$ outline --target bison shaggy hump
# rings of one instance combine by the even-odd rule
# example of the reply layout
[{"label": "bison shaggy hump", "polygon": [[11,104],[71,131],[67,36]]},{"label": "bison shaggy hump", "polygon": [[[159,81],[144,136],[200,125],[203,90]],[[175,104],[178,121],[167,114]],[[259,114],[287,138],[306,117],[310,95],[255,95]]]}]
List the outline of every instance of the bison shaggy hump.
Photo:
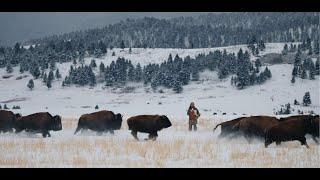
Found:
[{"label": "bison shaggy hump", "polygon": [[80,117],[78,122],[78,126],[74,134],[75,134],[79,131],[85,129],[89,129],[98,132],[98,135],[100,135],[104,132],[110,132],[112,135],[114,132],[114,130],[118,130],[121,128],[122,120],[122,115],[118,113],[119,114],[115,114],[111,111],[102,110],[102,111],[95,112],[90,114],[85,114]]},{"label": "bison shaggy hump", "polygon": [[49,132],[50,130],[57,131],[63,130],[62,129],[61,116],[55,115],[57,116],[52,116],[50,113],[46,112],[38,112],[40,113],[29,114],[31,115],[24,116],[18,119],[16,125],[16,133],[18,133],[24,130],[29,132],[38,133],[42,133],[43,137],[51,137],[50,133]]},{"label": "bison shaggy hump", "polygon": [[0,110],[0,132],[13,132],[13,130],[15,127],[16,120],[22,116],[19,114],[14,114],[13,112],[4,110]]},{"label": "bison shaggy hump", "polygon": [[157,136],[158,136],[157,131],[159,131],[163,129],[163,128],[167,128],[173,125],[171,123],[167,116],[163,115],[137,115],[139,116],[130,117],[127,121],[128,126],[131,131],[131,133],[134,137],[135,139],[139,140],[137,136],[137,132],[149,133],[149,139],[156,140]]}]

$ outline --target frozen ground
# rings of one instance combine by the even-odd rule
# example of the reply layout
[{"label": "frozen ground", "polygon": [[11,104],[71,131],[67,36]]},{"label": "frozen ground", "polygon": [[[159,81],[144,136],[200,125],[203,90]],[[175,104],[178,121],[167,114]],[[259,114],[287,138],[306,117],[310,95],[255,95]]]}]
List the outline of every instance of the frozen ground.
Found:
[{"label": "frozen ground", "polygon": [[[4,68],[0,70],[0,103],[3,107],[5,102],[10,108],[14,105],[19,105],[22,109],[13,111],[24,115],[41,111],[48,111],[53,114],[63,115],[63,131],[53,132],[51,138],[42,139],[41,135],[16,134],[0,134],[0,167],[319,167],[320,162],[319,149],[312,140],[308,139],[310,149],[302,148],[298,142],[287,142],[276,148],[274,144],[265,150],[262,142],[256,140],[251,145],[241,138],[233,140],[217,139],[219,131],[212,133],[213,127],[220,122],[228,120],[245,115],[271,115],[283,105],[290,102],[292,105],[295,98],[301,103],[304,92],[309,91],[311,95],[312,105],[308,107],[298,106],[293,106],[295,115],[298,109],[306,112],[312,110],[318,115],[320,111],[320,86],[319,75],[314,81],[297,78],[294,86],[290,82],[293,65],[284,64],[268,66],[272,73],[272,79],[262,85],[252,86],[242,90],[237,90],[230,85],[230,78],[220,81],[215,72],[204,71],[200,76],[201,81],[192,83],[184,87],[183,93],[176,94],[166,88],[162,89],[164,93],[152,92],[149,86],[145,87],[141,84],[130,84],[126,86],[135,87],[133,93],[123,93],[121,89],[105,88],[101,83],[94,88],[84,87],[61,87],[62,80],[52,82],[54,87],[49,90],[42,84],[41,80],[35,80],[35,88],[31,91],[26,86],[31,76],[16,81],[16,77],[21,76],[16,66],[12,77],[7,79],[2,78],[6,73]],[[93,133],[74,136],[77,120],[81,114],[95,111],[94,106],[98,105],[100,110],[107,109],[125,115],[122,129],[113,135],[97,136]],[[142,65],[152,62],[160,62],[167,60],[169,53],[178,53],[180,57],[191,56],[200,53],[207,53],[211,50],[218,49],[226,49],[230,52],[237,52],[240,48],[247,49],[242,45],[229,47],[200,49],[133,49],[133,54],[115,48],[116,57],[112,57],[110,50],[105,58],[95,60],[99,66],[101,61],[107,65],[119,55],[128,58],[136,65],[139,61]],[[136,142],[127,129],[125,120],[129,117],[138,114],[166,114],[173,123],[173,127],[160,131],[157,142]],[[195,102],[201,113],[199,131],[195,133],[188,133],[186,111],[191,101]],[[282,51],[283,43],[267,44],[266,53],[274,52],[278,53]],[[57,65],[64,78],[67,73],[71,64],[67,63]],[[91,59],[86,59],[88,65]]]}]

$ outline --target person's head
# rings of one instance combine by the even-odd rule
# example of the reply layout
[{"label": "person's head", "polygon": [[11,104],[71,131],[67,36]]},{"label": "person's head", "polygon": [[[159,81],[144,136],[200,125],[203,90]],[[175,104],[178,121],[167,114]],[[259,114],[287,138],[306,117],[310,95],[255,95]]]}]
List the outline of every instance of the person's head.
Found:
[{"label": "person's head", "polygon": [[190,107],[195,107],[195,106],[194,102],[191,102]]}]

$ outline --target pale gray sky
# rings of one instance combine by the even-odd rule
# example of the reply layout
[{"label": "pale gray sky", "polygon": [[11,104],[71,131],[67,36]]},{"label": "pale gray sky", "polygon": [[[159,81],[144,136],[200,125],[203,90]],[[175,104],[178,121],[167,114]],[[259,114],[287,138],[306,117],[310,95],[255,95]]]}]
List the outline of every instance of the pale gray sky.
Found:
[{"label": "pale gray sky", "polygon": [[101,27],[108,24],[112,24],[118,22],[123,19],[130,18],[152,17],[163,18],[168,18],[182,16],[197,16],[206,12],[0,12],[0,45],[12,45],[19,40],[21,42],[33,38],[37,38],[42,37],[47,35],[58,34],[79,30],[98,27]]}]

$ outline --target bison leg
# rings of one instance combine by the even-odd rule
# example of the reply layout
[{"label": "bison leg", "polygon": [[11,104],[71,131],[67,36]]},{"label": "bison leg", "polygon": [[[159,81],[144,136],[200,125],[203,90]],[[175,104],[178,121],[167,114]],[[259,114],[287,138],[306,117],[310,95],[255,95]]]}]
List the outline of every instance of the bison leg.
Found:
[{"label": "bison leg", "polygon": [[308,145],[305,137],[303,137],[300,139],[299,140],[301,143],[301,145],[305,145],[308,149],[310,147]]},{"label": "bison leg", "polygon": [[137,140],[139,140],[137,136],[137,131],[132,130],[131,133],[133,137]]},{"label": "bison leg", "polygon": [[42,135],[44,138],[47,137],[51,137],[51,133],[50,135],[49,131],[44,131],[43,130]]},{"label": "bison leg", "polygon": [[271,143],[272,145],[272,141],[265,141],[265,148],[267,148]]},{"label": "bison leg", "polygon": [[153,132],[155,133],[150,133],[148,139],[151,140],[155,141],[158,136],[157,132]]},{"label": "bison leg", "polygon": [[114,130],[109,130],[110,134],[114,135]]},{"label": "bison leg", "polygon": [[280,145],[281,143],[281,141],[276,141],[276,145]]}]

